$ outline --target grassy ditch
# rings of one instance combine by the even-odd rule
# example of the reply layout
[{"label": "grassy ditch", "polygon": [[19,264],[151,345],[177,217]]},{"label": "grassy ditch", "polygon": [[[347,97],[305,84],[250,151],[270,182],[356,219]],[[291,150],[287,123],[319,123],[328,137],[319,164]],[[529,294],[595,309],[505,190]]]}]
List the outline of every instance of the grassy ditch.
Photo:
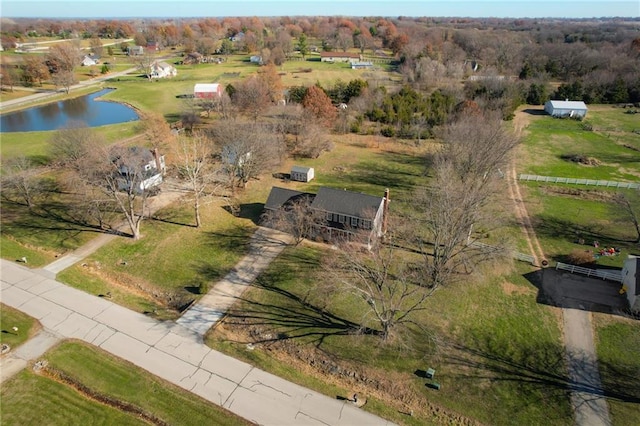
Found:
[{"label": "grassy ditch", "polygon": [[2,406],[2,423],[8,425],[64,424],[149,424],[122,408],[132,407],[142,412],[149,413],[163,424],[200,425],[205,424],[230,425],[244,425],[249,423],[201,398],[160,379],[129,363],[83,343],[68,341],[49,351],[44,357],[49,363],[40,374],[26,369],[1,386]]}]

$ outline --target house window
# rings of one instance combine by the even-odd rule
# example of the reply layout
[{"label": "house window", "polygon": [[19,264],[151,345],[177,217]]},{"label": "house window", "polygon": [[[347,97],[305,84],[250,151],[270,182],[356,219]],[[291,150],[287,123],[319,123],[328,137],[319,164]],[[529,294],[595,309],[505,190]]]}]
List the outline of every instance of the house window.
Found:
[{"label": "house window", "polygon": [[369,220],[359,219],[359,227],[363,229],[371,229],[371,221]]},{"label": "house window", "polygon": [[326,220],[328,221],[332,221],[333,215],[332,213],[327,213],[326,216]]},{"label": "house window", "polygon": [[351,226],[353,227],[357,227],[358,225],[358,218],[354,217],[351,217]]},{"label": "house window", "polygon": [[339,223],[343,224],[346,223],[346,216],[344,215],[339,215]]}]

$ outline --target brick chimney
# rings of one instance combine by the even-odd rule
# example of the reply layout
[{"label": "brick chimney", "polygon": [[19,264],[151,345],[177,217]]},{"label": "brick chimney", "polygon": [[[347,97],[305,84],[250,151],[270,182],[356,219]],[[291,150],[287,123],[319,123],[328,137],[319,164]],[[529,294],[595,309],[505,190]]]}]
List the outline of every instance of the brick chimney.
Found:
[{"label": "brick chimney", "polygon": [[389,190],[390,189],[386,188],[384,193],[383,206],[382,228],[382,235],[386,234],[388,226],[389,204],[390,201]]}]

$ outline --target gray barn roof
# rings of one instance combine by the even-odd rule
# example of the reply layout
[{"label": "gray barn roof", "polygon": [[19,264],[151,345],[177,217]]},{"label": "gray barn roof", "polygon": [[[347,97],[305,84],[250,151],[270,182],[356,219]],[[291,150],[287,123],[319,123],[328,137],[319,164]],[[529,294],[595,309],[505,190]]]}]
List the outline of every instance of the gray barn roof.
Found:
[{"label": "gray barn roof", "polygon": [[308,173],[311,169],[311,167],[297,166],[292,166],[291,171],[291,172],[304,173]]},{"label": "gray barn roof", "polygon": [[548,101],[554,109],[561,109],[582,110],[586,110],[588,109],[586,105],[583,101],[571,101],[553,100]]},{"label": "gray barn roof", "polygon": [[325,187],[321,187],[318,192],[311,206],[312,208],[329,212],[341,214],[356,217],[363,217],[369,212],[375,214],[383,201],[383,197],[378,197],[370,195]]}]

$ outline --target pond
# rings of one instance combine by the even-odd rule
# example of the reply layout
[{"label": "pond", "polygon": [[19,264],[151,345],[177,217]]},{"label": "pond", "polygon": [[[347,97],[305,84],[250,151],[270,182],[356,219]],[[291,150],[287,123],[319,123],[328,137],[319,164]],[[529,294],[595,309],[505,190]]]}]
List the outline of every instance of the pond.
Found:
[{"label": "pond", "polygon": [[90,127],[94,127],[138,120],[139,116],[133,108],[119,103],[106,101],[98,101],[97,98],[116,89],[105,89],[98,92],[75,98],[56,102],[0,116],[0,132],[23,132],[56,130],[65,127],[74,122],[81,122]]}]

